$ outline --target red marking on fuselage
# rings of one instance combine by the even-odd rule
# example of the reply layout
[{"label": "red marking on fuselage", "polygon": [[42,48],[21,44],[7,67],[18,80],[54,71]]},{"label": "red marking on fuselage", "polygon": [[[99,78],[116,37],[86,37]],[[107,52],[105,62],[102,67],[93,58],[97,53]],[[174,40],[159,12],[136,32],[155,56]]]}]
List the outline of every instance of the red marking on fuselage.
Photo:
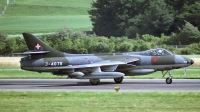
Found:
[{"label": "red marking on fuselage", "polygon": [[153,62],[156,63],[157,62],[157,58],[153,58]]}]

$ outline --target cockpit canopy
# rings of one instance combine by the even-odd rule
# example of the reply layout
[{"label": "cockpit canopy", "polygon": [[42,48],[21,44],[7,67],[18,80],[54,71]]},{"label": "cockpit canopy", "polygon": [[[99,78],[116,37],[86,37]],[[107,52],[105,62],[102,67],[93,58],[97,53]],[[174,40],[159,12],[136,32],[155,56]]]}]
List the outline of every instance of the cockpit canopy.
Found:
[{"label": "cockpit canopy", "polygon": [[154,48],[156,49],[145,50],[145,51],[131,52],[127,52],[121,53],[124,55],[139,55],[154,56],[160,56],[173,55],[171,52],[165,49],[161,48]]},{"label": "cockpit canopy", "polygon": [[157,56],[170,55],[174,55],[172,53],[165,49],[161,48],[155,48],[157,49],[153,49],[147,50],[145,51],[147,55],[153,56]]}]

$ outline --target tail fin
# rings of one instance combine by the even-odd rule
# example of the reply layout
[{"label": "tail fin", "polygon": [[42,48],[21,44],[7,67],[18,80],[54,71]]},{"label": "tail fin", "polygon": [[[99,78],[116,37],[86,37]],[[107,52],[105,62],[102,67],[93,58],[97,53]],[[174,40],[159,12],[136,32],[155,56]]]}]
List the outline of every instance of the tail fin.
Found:
[{"label": "tail fin", "polygon": [[[35,54],[33,55],[41,54],[39,55],[43,54],[44,57],[63,57],[64,55],[65,54],[59,51],[54,49],[46,44],[42,41],[31,34],[27,33],[22,33],[24,38],[29,50],[30,50],[31,53],[29,54]],[[28,50],[27,52],[29,52]],[[36,53],[33,53],[34,52]],[[42,53],[43,52],[45,53]]]}]

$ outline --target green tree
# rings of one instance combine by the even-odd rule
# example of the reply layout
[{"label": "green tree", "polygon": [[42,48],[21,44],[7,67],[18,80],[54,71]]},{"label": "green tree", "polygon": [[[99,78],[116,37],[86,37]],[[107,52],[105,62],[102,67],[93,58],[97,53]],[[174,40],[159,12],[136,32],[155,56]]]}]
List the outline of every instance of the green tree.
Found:
[{"label": "green tree", "polygon": [[121,34],[118,25],[117,27],[118,21],[116,21],[116,11],[115,7],[116,3],[120,1],[121,0],[96,0],[91,3],[92,5],[92,9],[89,11],[87,12],[90,14],[91,22],[92,20],[93,30],[97,35],[102,36],[110,37],[111,36],[120,36],[124,34]]},{"label": "green tree", "polygon": [[0,34],[0,55],[3,55],[4,54],[5,46],[6,48],[7,35],[3,34]]},{"label": "green tree", "polygon": [[87,37],[86,33],[85,33],[81,31],[77,31],[77,32],[71,34],[70,37],[72,40],[78,39],[79,38],[83,38]]},{"label": "green tree", "polygon": [[122,36],[127,35],[130,39],[134,34],[138,33],[143,34],[147,34],[147,33],[155,35],[159,35],[168,31],[170,26],[173,22],[174,18],[172,7],[167,5],[164,1],[164,0],[129,0],[96,0],[98,1],[92,3],[92,8],[89,12],[90,16],[93,26],[93,31],[98,35],[110,37],[113,36]]},{"label": "green tree", "polygon": [[199,42],[200,40],[200,32],[199,32],[197,27],[195,27],[191,24],[189,22],[185,22],[185,24],[181,30],[180,28],[180,32],[171,36],[171,41],[172,39],[173,44],[177,44],[177,43],[181,45],[187,45],[193,43]]},{"label": "green tree", "polygon": [[171,6],[177,11],[178,11],[182,10],[183,6],[187,4],[188,5],[194,4],[196,1],[200,1],[198,0],[165,0],[166,3]]},{"label": "green tree", "polygon": [[98,45],[98,43],[95,38],[90,37],[86,37],[88,38],[85,38],[85,40],[84,44],[86,45],[86,49],[88,50],[88,53],[92,53],[96,52],[96,48]]},{"label": "green tree", "polygon": [[70,28],[66,27],[62,28],[60,28],[52,37],[56,39],[54,40],[58,39],[65,40],[68,36],[69,38],[72,33],[72,30]]},{"label": "green tree", "polygon": [[[164,34],[161,34],[161,35],[160,39],[159,39],[157,44],[160,45],[165,44],[169,44],[167,45],[173,44],[171,37],[172,36],[168,36]],[[172,34],[173,36],[173,33]]]},{"label": "green tree", "polygon": [[6,43],[2,41],[0,41],[0,55],[3,55],[4,54],[5,46],[6,48]]},{"label": "green tree", "polygon": [[14,52],[15,52],[17,48],[16,44],[16,40],[13,36],[13,38],[8,38],[6,42],[5,50],[4,51],[5,55],[9,55]]},{"label": "green tree", "polygon": [[[160,33],[167,33],[170,28],[170,27],[173,23],[174,19],[174,14],[171,12],[173,12],[172,7],[168,6],[164,1],[165,0],[149,0],[149,2],[147,2],[145,1],[140,4],[145,4],[146,7],[145,8],[143,12],[141,12],[138,14],[129,19],[128,23],[129,27],[128,26],[127,31],[126,33],[128,37],[131,37],[131,35],[135,35],[136,33],[143,34],[149,34],[159,36],[162,34]],[[130,34],[130,32],[134,32]],[[139,10],[138,8],[137,10]]]},{"label": "green tree", "polygon": [[84,53],[88,53],[88,51],[85,46],[86,46],[84,43],[84,39],[83,39],[77,38],[79,39],[75,39],[73,42],[72,53],[82,53],[80,54]]},{"label": "green tree", "polygon": [[56,39],[55,46],[54,48],[60,51],[70,53],[68,52],[72,52],[71,51],[73,44],[70,38],[67,38],[63,41],[59,39],[57,41]]},{"label": "green tree", "polygon": [[0,41],[4,41],[4,43],[7,39],[7,35],[3,34],[0,34]]},{"label": "green tree", "polygon": [[196,43],[189,45],[188,49],[189,48],[191,53],[198,54],[200,54],[200,41],[199,43]]},{"label": "green tree", "polygon": [[146,34],[145,34],[141,36],[141,39],[145,41],[146,42],[151,42],[155,43],[161,38],[156,37],[152,35]]},{"label": "green tree", "polygon": [[126,42],[121,43],[118,48],[119,52],[132,52],[133,46],[133,44],[128,42],[129,41],[124,41]]},{"label": "green tree", "polygon": [[99,53],[105,53],[109,52],[109,45],[108,47],[107,43],[101,42],[100,41],[96,47],[96,52]]},{"label": "green tree", "polygon": [[26,44],[24,39],[20,37],[14,37],[16,42],[16,47],[14,51],[12,51],[18,53],[23,52],[28,50],[28,48]]},{"label": "green tree", "polygon": [[198,3],[195,3],[200,1],[198,0],[165,0],[166,4],[170,6],[172,6],[174,11],[173,12],[175,16],[174,19],[174,21],[170,28],[169,32],[173,32],[178,31],[178,27],[180,27],[185,24],[185,20],[191,23],[196,26],[196,25],[192,23],[194,22],[191,18],[190,20],[190,15],[194,20],[198,20],[199,18],[200,17],[196,18],[193,18],[193,16],[198,16],[199,14],[199,8]]},{"label": "green tree", "polygon": [[66,27],[62,28],[61,28],[56,32],[52,34],[44,35],[41,37],[41,39],[50,43],[47,44],[52,45],[55,43],[51,43],[54,42],[57,40],[62,40],[63,41],[68,38],[72,36],[70,35],[73,35],[72,30],[70,28]]},{"label": "green tree", "polygon": [[200,1],[197,2],[193,3],[195,4],[188,4],[190,5],[186,4],[184,5],[182,11],[181,9],[181,13],[177,15],[177,17],[178,19],[183,21],[184,20],[189,22],[193,25],[199,28],[200,28]]}]

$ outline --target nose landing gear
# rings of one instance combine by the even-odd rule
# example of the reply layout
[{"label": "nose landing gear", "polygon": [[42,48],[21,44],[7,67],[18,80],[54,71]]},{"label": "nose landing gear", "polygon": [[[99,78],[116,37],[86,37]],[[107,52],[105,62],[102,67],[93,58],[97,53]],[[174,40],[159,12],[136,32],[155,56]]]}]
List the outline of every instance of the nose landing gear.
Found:
[{"label": "nose landing gear", "polygon": [[163,75],[163,71],[162,70],[163,78],[169,71],[169,76],[170,77],[166,78],[166,82],[167,84],[171,84],[172,82],[172,77],[171,70],[167,70]]},{"label": "nose landing gear", "polygon": [[171,84],[172,82],[172,78],[166,78],[166,82],[167,84]]}]

